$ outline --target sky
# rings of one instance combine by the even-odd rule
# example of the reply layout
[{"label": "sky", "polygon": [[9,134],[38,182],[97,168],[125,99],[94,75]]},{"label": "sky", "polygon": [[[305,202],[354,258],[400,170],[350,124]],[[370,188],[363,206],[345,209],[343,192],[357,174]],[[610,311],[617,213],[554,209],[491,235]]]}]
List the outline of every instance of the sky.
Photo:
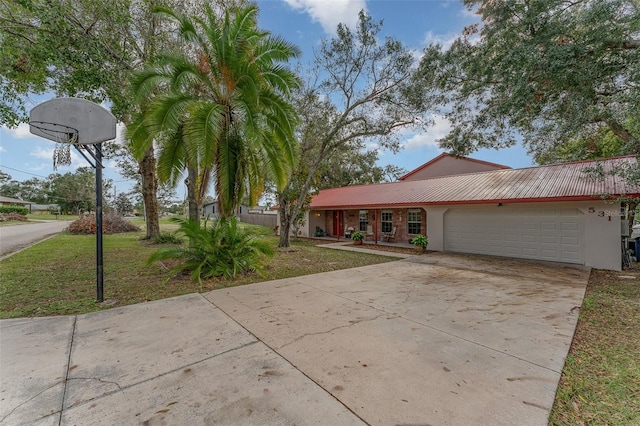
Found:
[{"label": "sky", "polygon": [[[479,21],[479,17],[465,8],[461,1],[415,0],[257,0],[260,10],[259,23],[260,27],[297,45],[302,49],[302,64],[309,63],[313,57],[313,49],[318,47],[321,39],[329,37],[335,33],[338,23],[344,23],[351,26],[356,23],[359,11],[364,9],[375,21],[383,21],[382,36],[393,36],[418,55],[429,42],[438,42],[447,47],[466,26]],[[52,157],[55,144],[30,134],[28,125],[24,124],[14,129],[0,128],[0,170],[11,175],[13,179],[21,181],[34,177],[45,178],[54,171]],[[446,119],[434,115],[435,124],[427,133],[415,134],[406,132],[402,134],[401,151],[396,154],[380,150],[378,165],[394,164],[409,171],[418,167],[443,152],[438,146],[436,140],[446,135],[450,127]],[[535,164],[522,146],[496,150],[481,150],[474,153],[469,157],[518,168],[531,166]],[[117,192],[129,191],[132,184],[119,175],[114,162],[106,162],[103,176],[114,181]],[[57,173],[73,172],[76,168],[88,165],[82,157],[72,150],[72,166],[58,168]],[[30,97],[31,107],[54,97],[52,94]],[[178,198],[184,197],[184,188],[178,188]],[[118,138],[121,138],[122,130],[118,125]]]}]

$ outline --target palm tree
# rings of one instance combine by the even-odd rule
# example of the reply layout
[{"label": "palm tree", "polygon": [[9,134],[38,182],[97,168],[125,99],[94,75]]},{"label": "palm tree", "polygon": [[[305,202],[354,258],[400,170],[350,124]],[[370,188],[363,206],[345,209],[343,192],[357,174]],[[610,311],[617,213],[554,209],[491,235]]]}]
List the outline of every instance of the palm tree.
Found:
[{"label": "palm tree", "polygon": [[152,65],[136,74],[132,85],[142,112],[137,123],[129,128],[134,155],[155,141],[159,144],[158,173],[160,179],[176,182],[181,173],[187,168],[190,172],[189,180],[196,185],[195,201],[202,200],[213,176],[222,218],[231,216],[248,189],[252,202],[256,201],[263,187],[265,176],[270,176],[281,188],[286,183],[297,157],[293,133],[297,118],[294,110],[286,99],[291,89],[298,87],[299,79],[282,64],[299,55],[299,48],[256,27],[258,8],[254,6],[226,12],[222,20],[207,5],[205,19],[187,17],[166,8],[156,8],[157,12],[167,15],[177,23],[179,36],[187,44],[182,52],[163,52]]}]

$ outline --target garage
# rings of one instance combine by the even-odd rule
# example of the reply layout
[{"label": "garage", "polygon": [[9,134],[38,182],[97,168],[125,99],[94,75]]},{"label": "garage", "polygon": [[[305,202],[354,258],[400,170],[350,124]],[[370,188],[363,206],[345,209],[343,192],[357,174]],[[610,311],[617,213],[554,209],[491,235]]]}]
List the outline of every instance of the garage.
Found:
[{"label": "garage", "polygon": [[490,208],[456,208],[448,210],[444,215],[444,251],[465,253],[482,254],[568,263],[585,264],[583,243],[584,215],[576,208],[535,208],[495,205]]}]

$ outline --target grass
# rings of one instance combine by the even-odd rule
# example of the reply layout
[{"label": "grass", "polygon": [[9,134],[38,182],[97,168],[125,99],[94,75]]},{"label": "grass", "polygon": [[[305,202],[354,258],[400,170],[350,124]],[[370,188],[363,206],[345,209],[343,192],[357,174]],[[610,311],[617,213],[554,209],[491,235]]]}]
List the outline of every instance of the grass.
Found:
[{"label": "grass", "polygon": [[[620,272],[593,270],[581,310],[578,324],[569,354],[566,360],[550,419],[549,425],[640,425],[640,271]],[[635,279],[619,278],[624,275],[635,276]]]},{"label": "grass", "polygon": [[[313,241],[292,241],[292,248],[277,251],[266,267],[264,278],[256,274],[242,275],[233,280],[214,279],[203,281],[202,285],[192,281],[188,276],[174,276],[167,281],[167,273],[159,263],[147,265],[148,257],[161,246],[140,242],[143,233],[104,235],[104,304],[96,303],[95,235],[78,236],[63,233],[12,256],[0,262],[0,318],[80,314],[109,308],[171,297],[194,292],[204,292],[219,288],[361,266],[395,260],[390,257],[340,251],[317,247]],[[268,228],[256,227],[275,248],[279,240],[274,236],[266,236],[272,231]]]},{"label": "grass", "polygon": [[27,218],[31,221],[48,220],[70,220],[72,221],[78,219],[79,215],[58,215],[58,216],[51,214],[27,214]]}]

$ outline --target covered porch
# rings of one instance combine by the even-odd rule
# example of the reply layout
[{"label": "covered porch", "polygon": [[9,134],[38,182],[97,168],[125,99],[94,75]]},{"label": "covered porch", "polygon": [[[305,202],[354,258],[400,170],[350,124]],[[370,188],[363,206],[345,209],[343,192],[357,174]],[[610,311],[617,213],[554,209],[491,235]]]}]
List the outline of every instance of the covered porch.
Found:
[{"label": "covered porch", "polygon": [[311,210],[308,214],[308,237],[336,239],[348,239],[353,232],[359,231],[365,235],[364,244],[389,244],[393,246],[403,246],[412,247],[411,240],[418,234],[427,235],[427,220],[425,208],[369,208],[367,209],[323,210]]}]

